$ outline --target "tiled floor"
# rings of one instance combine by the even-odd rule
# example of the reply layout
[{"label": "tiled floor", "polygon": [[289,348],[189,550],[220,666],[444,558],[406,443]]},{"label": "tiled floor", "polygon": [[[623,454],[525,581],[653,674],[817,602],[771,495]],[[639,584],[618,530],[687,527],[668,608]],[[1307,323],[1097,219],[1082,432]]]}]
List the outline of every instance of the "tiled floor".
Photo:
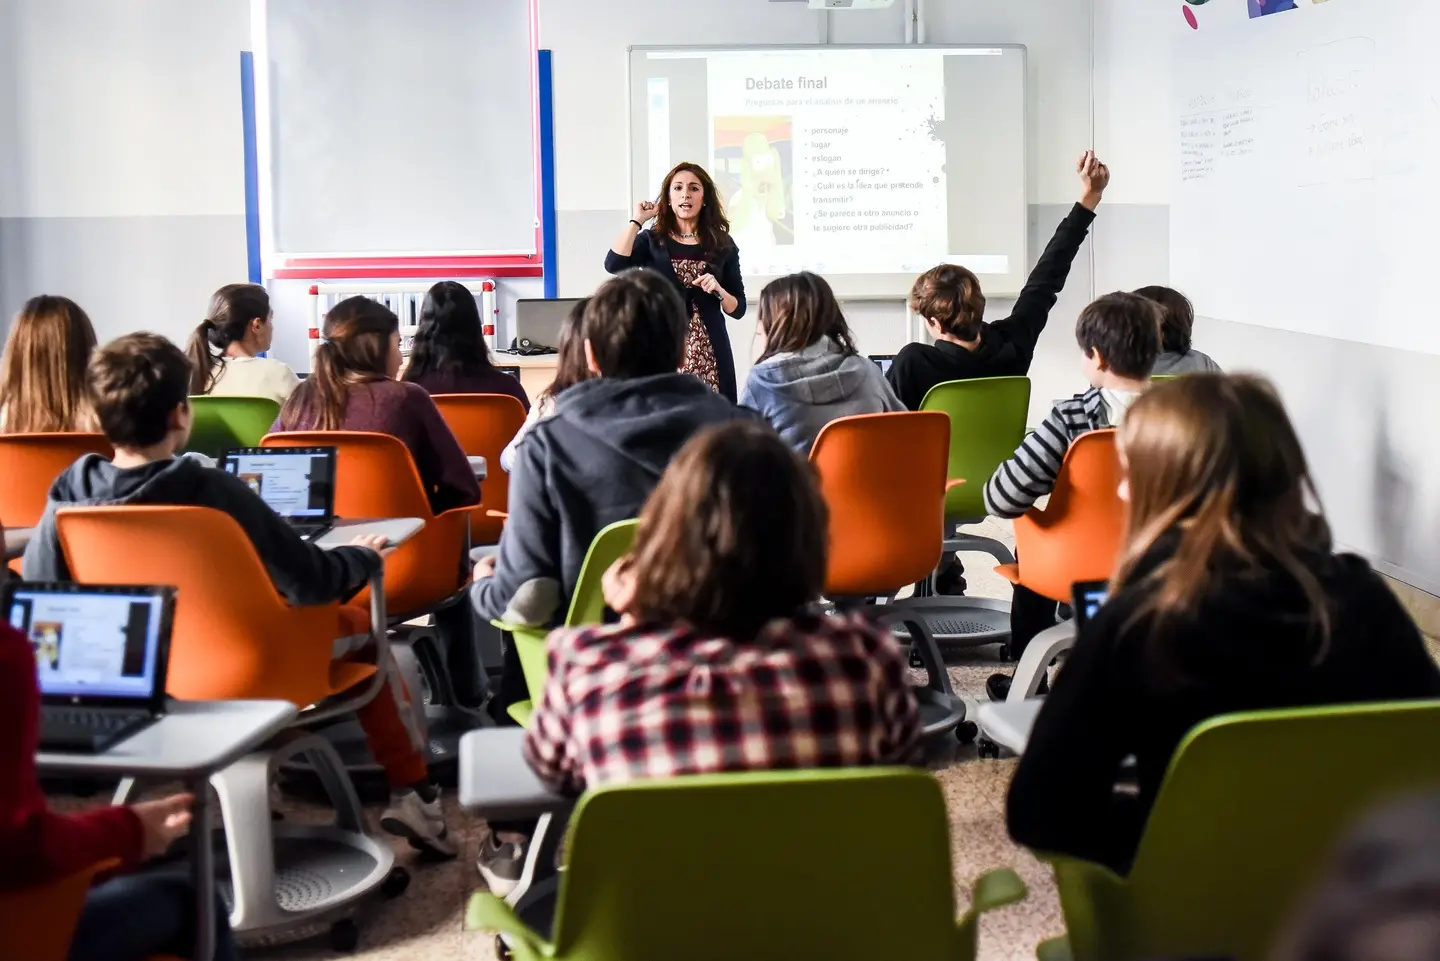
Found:
[{"label": "tiled floor", "polygon": [[[974,748],[957,748],[954,759],[936,764],[935,773],[943,788],[949,809],[955,879],[961,908],[967,903],[970,882],[987,870],[1001,866],[1015,866],[1030,888],[1028,900],[989,916],[982,925],[981,958],[990,961],[1033,958],[1036,943],[1063,931],[1052,880],[1047,869],[1010,842],[1004,828],[1003,803],[1015,760],[991,761],[977,759]],[[412,879],[408,892],[396,901],[368,907],[361,925],[361,948],[355,957],[370,961],[436,961],[493,958],[491,936],[462,930],[463,908],[469,893],[483,885],[470,860],[485,828],[452,808],[452,823],[464,826],[466,854],[455,862],[439,865],[415,862],[414,853],[403,843],[396,845],[397,859],[410,868]],[[969,699],[984,698],[984,680],[999,667],[994,648],[955,652],[950,659],[950,672],[956,688]],[[1009,589],[979,556],[967,557],[970,593],[976,596],[1008,597]],[[335,957],[322,941],[246,954],[269,961],[319,961]],[[979,531],[1009,540],[1008,527],[995,524]]]}]

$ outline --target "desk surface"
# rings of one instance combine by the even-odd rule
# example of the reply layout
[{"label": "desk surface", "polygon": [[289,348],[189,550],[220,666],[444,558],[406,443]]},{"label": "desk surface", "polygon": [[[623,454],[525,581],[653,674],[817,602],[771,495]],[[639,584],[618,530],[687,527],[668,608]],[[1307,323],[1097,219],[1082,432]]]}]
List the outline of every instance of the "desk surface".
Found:
[{"label": "desk surface", "polygon": [[284,701],[254,700],[248,701],[171,702],[166,715],[148,727],[99,754],[40,752],[36,765],[47,773],[78,775],[192,778],[206,775],[230,765],[285,728],[298,714],[294,705]]},{"label": "desk surface", "polygon": [[480,813],[493,820],[515,819],[535,817],[571,806],[574,800],[553,792],[538,779],[523,756],[521,747],[525,734],[524,729],[507,727],[471,731],[462,736],[459,747],[459,775],[458,794],[461,808]]},{"label": "desk surface", "polygon": [[1044,698],[1033,698],[1014,702],[993,702],[981,704],[977,712],[976,721],[984,735],[996,743],[1017,754],[1023,753],[1036,719],[1044,702]]},{"label": "desk surface", "polygon": [[21,557],[34,533],[35,528],[5,528],[5,560],[9,561]]},{"label": "desk surface", "polygon": [[337,519],[333,528],[313,542],[324,551],[350,545],[354,538],[361,535],[384,535],[392,546],[399,546],[415,536],[424,526],[424,521],[418,518],[376,519]]}]

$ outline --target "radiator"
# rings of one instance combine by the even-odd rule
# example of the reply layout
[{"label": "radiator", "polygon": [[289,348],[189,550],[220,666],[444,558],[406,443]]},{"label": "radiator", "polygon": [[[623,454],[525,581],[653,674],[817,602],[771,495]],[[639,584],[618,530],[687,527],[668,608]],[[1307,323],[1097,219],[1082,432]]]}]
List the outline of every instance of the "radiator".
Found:
[{"label": "radiator", "polygon": [[[434,282],[414,282],[399,281],[366,283],[313,283],[309,289],[310,318],[308,347],[310,366],[313,370],[314,353],[320,342],[323,317],[337,302],[353,296],[364,296],[385,305],[399,316],[402,355],[408,360],[417,328],[424,296]],[[461,283],[477,297],[485,340],[492,351],[499,348],[498,329],[499,309],[495,283],[492,279]]]}]

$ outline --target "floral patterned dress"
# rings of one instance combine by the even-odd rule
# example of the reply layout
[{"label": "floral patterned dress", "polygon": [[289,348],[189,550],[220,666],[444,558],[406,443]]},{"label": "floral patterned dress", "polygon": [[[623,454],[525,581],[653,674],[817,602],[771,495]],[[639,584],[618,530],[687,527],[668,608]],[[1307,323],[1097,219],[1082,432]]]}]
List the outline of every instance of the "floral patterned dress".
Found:
[{"label": "floral patterned dress", "polygon": [[672,245],[671,259],[675,274],[686,291],[686,299],[690,314],[682,372],[693,374],[701,379],[714,391],[719,392],[718,373],[713,346],[699,311],[697,298],[710,296],[693,285],[698,278],[709,272],[710,268],[699,246],[687,246],[676,243]]}]

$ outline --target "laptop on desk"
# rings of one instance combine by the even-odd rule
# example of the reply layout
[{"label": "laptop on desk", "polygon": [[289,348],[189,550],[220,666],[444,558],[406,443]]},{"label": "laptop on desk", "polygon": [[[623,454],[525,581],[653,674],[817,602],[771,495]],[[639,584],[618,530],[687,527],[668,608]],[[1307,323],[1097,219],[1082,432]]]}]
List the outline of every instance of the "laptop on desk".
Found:
[{"label": "laptop on desk", "polygon": [[40,748],[45,751],[100,753],[163,716],[175,593],[173,588],[13,582],[4,588],[4,604],[10,624],[28,638],[34,652],[41,699]]},{"label": "laptop on desk", "polygon": [[887,354],[881,354],[879,355],[868,355],[868,359],[877,366],[882,376],[888,375],[894,360],[895,355]]},{"label": "laptop on desk", "polygon": [[309,447],[305,448],[246,448],[227,451],[221,461],[221,469],[238,477],[248,485],[306,541],[313,541],[329,531],[335,523],[334,507],[336,464],[336,447]]},{"label": "laptop on desk", "polygon": [[1081,634],[1089,621],[1093,619],[1108,598],[1109,583],[1104,581],[1077,582],[1072,587],[1073,613],[1077,638]]}]

